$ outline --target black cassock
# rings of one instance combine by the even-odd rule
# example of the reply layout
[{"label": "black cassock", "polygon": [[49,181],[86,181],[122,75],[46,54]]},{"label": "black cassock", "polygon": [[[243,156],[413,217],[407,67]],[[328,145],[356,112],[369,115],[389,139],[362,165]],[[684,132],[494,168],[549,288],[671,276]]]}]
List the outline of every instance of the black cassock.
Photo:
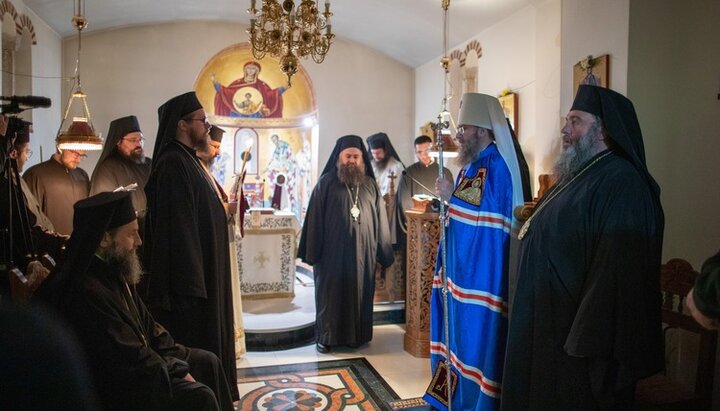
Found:
[{"label": "black cassock", "polygon": [[[88,360],[93,376],[94,385],[105,409],[161,410],[166,409],[215,409],[213,396],[203,390],[213,390],[221,410],[233,410],[230,392],[217,358],[210,353],[176,344],[171,335],[153,319],[143,303],[121,278],[117,270],[94,256],[87,272],[78,278],[65,297],[63,310],[78,336]],[[209,387],[182,380],[188,372],[198,381]]]},{"label": "black cassock", "polygon": [[226,213],[207,174],[203,171],[194,151],[176,141],[171,141],[154,160],[155,166],[146,187],[148,210],[145,223],[144,258],[147,280],[148,305],[156,320],[168,329],[176,340],[185,345],[204,349],[216,353],[222,363],[235,400],[237,396],[231,278]]},{"label": "black cassock", "polygon": [[355,188],[350,188],[340,181],[335,172],[330,172],[321,176],[311,195],[298,251],[298,257],[314,267],[316,310],[316,342],[331,346],[343,345],[358,346],[372,339],[374,283],[375,262],[379,261],[384,267],[390,266],[394,259],[385,209],[376,183],[373,178],[366,176],[358,195],[358,205],[360,212],[357,223],[350,214],[356,193]]},{"label": "black cassock", "polygon": [[97,165],[94,173],[92,177],[90,195],[94,195],[101,192],[109,191],[113,191],[120,186],[126,186],[133,183],[137,183],[138,187],[132,194],[132,198],[133,206],[140,216],[144,215],[146,207],[146,197],[144,189],[149,177],[151,169],[151,159],[146,157],[142,163],[138,163],[124,158],[116,152],[106,158],[102,163]]},{"label": "black cassock", "polygon": [[509,333],[503,381],[502,408],[506,410],[587,410],[606,405],[642,378],[663,368],[663,344],[661,326],[660,264],[663,229],[663,213],[643,175],[619,154],[613,153],[599,161],[561,192],[557,186],[540,200],[521,245],[521,257],[515,298],[510,318]]}]

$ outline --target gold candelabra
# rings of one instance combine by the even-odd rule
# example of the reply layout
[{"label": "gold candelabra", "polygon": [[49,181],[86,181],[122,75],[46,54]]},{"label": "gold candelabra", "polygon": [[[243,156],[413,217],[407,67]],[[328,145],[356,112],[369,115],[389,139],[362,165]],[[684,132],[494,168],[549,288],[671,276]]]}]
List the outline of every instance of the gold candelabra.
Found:
[{"label": "gold candelabra", "polygon": [[332,33],[330,5],[330,1],[326,0],[324,4],[324,12],[319,12],[318,7],[319,1],[307,0],[301,0],[299,5],[295,6],[295,0],[262,0],[262,9],[258,10],[256,6],[256,0],[251,0],[251,4],[248,10],[250,16],[250,26],[248,30],[253,56],[257,59],[261,59],[268,53],[273,56],[280,59],[280,69],[288,77],[288,86],[291,86],[291,78],[297,71],[300,58],[311,57],[317,64],[322,63],[335,35]]}]

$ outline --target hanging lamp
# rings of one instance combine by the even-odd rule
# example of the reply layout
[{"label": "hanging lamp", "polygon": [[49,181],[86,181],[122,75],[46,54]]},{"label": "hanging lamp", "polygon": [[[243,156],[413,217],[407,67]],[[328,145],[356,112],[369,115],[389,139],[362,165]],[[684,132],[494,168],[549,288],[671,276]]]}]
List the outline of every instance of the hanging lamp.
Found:
[{"label": "hanging lamp", "polygon": [[87,103],[87,95],[82,91],[80,71],[81,47],[81,33],[87,26],[87,20],[84,15],[85,9],[84,0],[74,0],[74,13],[72,22],[78,33],[78,48],[74,80],[74,86],[66,106],[62,120],[56,139],[58,149],[63,150],[90,151],[102,149],[102,138],[96,131],[92,124],[90,112]]}]

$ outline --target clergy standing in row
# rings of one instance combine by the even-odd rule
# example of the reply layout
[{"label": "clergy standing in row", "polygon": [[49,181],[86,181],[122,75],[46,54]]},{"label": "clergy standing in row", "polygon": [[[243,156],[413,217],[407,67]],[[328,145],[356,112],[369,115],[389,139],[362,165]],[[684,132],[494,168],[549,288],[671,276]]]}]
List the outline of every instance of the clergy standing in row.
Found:
[{"label": "clergy standing in row", "polygon": [[[414,144],[417,162],[407,167],[406,172],[401,174],[397,187],[397,199],[398,241],[403,251],[405,248],[405,240],[407,229],[407,225],[405,211],[412,209],[413,205],[412,196],[417,195],[436,196],[435,187],[435,182],[439,175],[439,165],[430,154],[432,147],[432,140],[429,136],[421,135],[415,139]],[[453,181],[453,176],[449,169],[444,167],[444,177],[451,185]]]},{"label": "clergy standing in row", "polygon": [[78,167],[80,163],[87,155],[82,151],[63,149],[59,149],[47,160],[30,168],[24,173],[23,178],[40,205],[42,211],[50,218],[57,233],[65,235],[71,235],[73,228],[73,205],[80,200],[88,197],[90,188],[90,179],[84,169]]},{"label": "clergy standing in row", "polygon": [[[496,410],[499,406],[504,384],[502,376],[507,330],[508,305],[509,260],[514,208],[523,204],[522,182],[512,137],[500,103],[495,97],[477,93],[465,93],[461,99],[457,137],[460,147],[456,161],[462,168],[454,188],[444,180],[437,179],[439,193],[443,199],[449,201],[446,250],[438,260],[439,269],[434,277],[431,298],[431,332],[430,339],[431,365],[435,371],[439,362],[450,356],[453,371],[459,378],[452,400],[452,410]],[[443,314],[442,275],[447,275],[447,314]],[[426,395],[426,399],[437,409],[447,409],[433,395]],[[445,340],[444,330],[446,317],[449,325],[449,341]]]},{"label": "clergy standing in row", "polygon": [[322,353],[329,352],[333,346],[347,346],[355,348],[372,340],[374,280],[375,264],[378,260],[383,267],[391,266],[394,258],[389,235],[386,215],[380,193],[369,164],[369,156],[360,137],[349,135],[339,139],[311,195],[297,256],[313,267],[315,278],[316,326],[317,350]]},{"label": "clergy standing in row", "polygon": [[521,244],[517,287],[509,329],[502,408],[506,410],[551,410],[631,409],[637,381],[661,370],[665,364],[661,320],[660,268],[664,221],[659,188],[646,166],[642,135],[633,105],[627,98],[607,88],[581,85],[563,127],[562,152],[553,170],[559,181],[539,202],[519,233]]},{"label": "clergy standing in row", "polygon": [[377,265],[375,275],[376,285],[374,302],[392,302],[404,300],[405,286],[405,277],[403,268],[402,253],[400,245],[401,237],[398,236],[396,194],[398,180],[402,173],[404,166],[388,137],[386,133],[380,132],[367,137],[368,150],[370,154],[372,167],[383,201],[388,223],[388,228],[394,252],[395,263],[386,269]]},{"label": "clergy standing in row", "polygon": [[112,191],[121,186],[125,187],[134,183],[138,186],[132,194],[133,205],[140,218],[141,229],[147,203],[144,188],[151,172],[151,159],[145,156],[144,147],[145,140],[136,116],[132,115],[113,120],[110,124],[109,129],[100,158],[93,172],[91,182],[91,195],[107,191]]},{"label": "clergy standing in row", "polygon": [[397,245],[396,218],[396,211],[395,196],[397,189],[398,179],[405,168],[386,133],[380,132],[367,137],[368,149],[371,155],[371,162],[372,170],[374,174],[387,210],[389,229],[393,246]]},{"label": "clergy standing in row", "polygon": [[145,232],[145,263],[148,270],[148,302],[155,319],[166,327],[179,343],[208,350],[217,354],[221,360],[234,400],[238,399],[231,281],[227,220],[224,205],[216,193],[215,183],[209,177],[196,155],[195,147],[205,143],[210,126],[205,112],[193,91],[171,98],[158,109],[159,123],[151,174],[145,189],[148,203]]},{"label": "clergy standing in row", "polygon": [[235,240],[237,229],[235,215],[237,212],[237,203],[233,202],[229,202],[229,198],[222,186],[215,178],[210,170],[213,164],[220,156],[221,152],[220,148],[225,131],[220,127],[212,125],[209,131],[209,137],[203,145],[197,149],[197,155],[200,159],[208,176],[215,182],[216,193],[223,203],[225,207],[228,217],[228,232],[233,304],[234,332],[235,350],[236,358],[239,360],[246,351],[245,337],[242,313],[242,304],[239,269],[237,258],[237,248]]}]

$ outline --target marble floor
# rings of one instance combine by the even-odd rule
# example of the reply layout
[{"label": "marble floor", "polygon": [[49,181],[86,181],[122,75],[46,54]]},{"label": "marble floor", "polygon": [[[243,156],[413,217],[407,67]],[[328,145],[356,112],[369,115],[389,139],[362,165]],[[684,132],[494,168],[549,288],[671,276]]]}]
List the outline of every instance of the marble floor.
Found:
[{"label": "marble floor", "polygon": [[365,357],[399,396],[404,399],[422,396],[430,380],[430,369],[429,358],[416,358],[403,350],[404,324],[375,325],[373,339],[370,343],[355,350],[347,348],[335,349],[327,354],[318,353],[313,345],[280,351],[248,352],[237,364],[238,368],[242,368],[333,360],[360,356]]}]

